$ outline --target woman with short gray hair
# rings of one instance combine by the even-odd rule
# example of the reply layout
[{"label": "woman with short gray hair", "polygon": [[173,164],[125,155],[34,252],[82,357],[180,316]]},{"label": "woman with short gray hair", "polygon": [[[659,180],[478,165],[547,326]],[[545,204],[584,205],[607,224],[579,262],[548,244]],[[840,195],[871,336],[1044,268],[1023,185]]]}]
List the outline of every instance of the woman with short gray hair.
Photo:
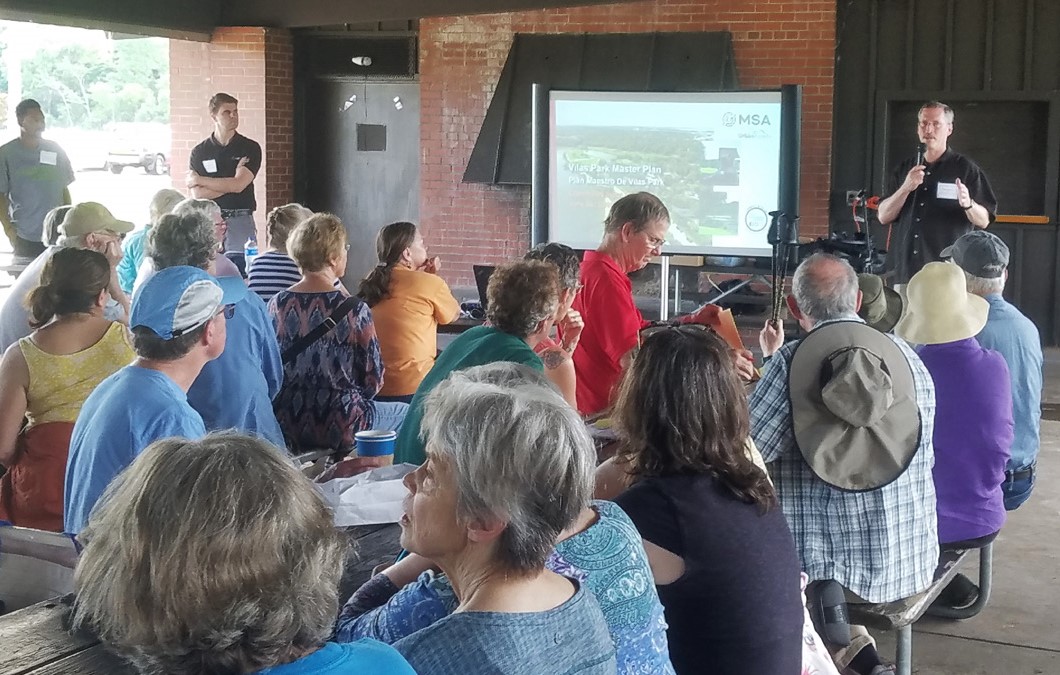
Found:
[{"label": "woman with short gray hair", "polygon": [[74,574],[77,591],[74,624],[92,629],[113,649],[131,661],[140,672],[177,674],[222,673],[329,673],[349,672],[411,674],[413,669],[391,648],[369,639],[344,646],[328,642],[348,542],[333,526],[332,514],[314,487],[274,448],[258,438],[221,433],[196,441],[165,439],[152,444],[108,488],[79,538],[86,546]]},{"label": "woman with short gray hair", "polygon": [[615,672],[615,650],[598,603],[579,581],[545,570],[545,562],[560,534],[574,523],[589,501],[595,458],[591,441],[578,415],[551,386],[535,383],[501,385],[474,380],[474,373],[454,372],[425,398],[423,428],[427,443],[427,461],[404,480],[410,492],[401,521],[403,547],[432,561],[449,577],[460,600],[456,612],[394,644],[421,675],[461,672],[466,675],[518,672],[555,672],[556,664],[563,664],[566,672],[610,674]]},{"label": "woman with short gray hair", "polygon": [[[639,532],[625,513],[612,502],[596,501],[584,505],[572,524],[563,530],[545,562],[545,570],[577,579],[596,597],[616,649],[617,675],[673,675],[674,671],[669,658],[663,609],[654,586],[648,581],[653,577]],[[345,603],[336,626],[335,640],[342,643],[370,637],[392,644],[454,613],[459,608],[452,583],[444,574],[432,573],[433,562],[412,553],[371,578]],[[501,362],[459,371],[461,380],[496,386],[504,390],[549,389],[550,383],[543,374],[527,366]],[[556,462],[549,445],[541,444],[535,459],[545,465],[540,474],[528,472],[532,479],[553,480],[549,473]],[[581,446],[576,456],[593,455],[588,437],[573,431],[572,436]],[[507,477],[523,468],[514,466],[499,472]]]}]

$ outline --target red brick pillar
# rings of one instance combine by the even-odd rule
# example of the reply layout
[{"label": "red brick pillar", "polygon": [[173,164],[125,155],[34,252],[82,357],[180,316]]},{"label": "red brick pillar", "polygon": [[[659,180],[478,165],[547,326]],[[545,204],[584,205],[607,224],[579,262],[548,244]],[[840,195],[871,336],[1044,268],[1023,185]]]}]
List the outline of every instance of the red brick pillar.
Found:
[{"label": "red brick pillar", "polygon": [[170,40],[170,105],[172,144],[172,175],[175,188],[185,191],[184,178],[191,149],[212,131],[212,122],[208,110],[208,101],[213,94],[223,91],[239,99],[240,117],[239,132],[261,143],[264,161],[255,181],[259,243],[264,243],[263,224],[269,208],[291,201],[293,193],[292,147],[293,131],[293,61],[290,31],[256,27],[218,28],[209,43]]}]

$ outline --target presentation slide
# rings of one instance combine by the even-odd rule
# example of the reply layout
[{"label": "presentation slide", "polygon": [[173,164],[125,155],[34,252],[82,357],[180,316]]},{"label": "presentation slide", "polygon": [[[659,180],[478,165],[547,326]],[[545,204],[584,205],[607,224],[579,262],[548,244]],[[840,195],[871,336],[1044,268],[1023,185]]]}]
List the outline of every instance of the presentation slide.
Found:
[{"label": "presentation slide", "polygon": [[769,212],[777,209],[780,178],[781,92],[672,93],[551,91],[550,98],[548,238],[581,249],[596,249],[602,236],[604,220],[612,203],[625,194],[645,190],[661,198],[668,209],[672,220],[664,252],[767,257],[772,252],[767,240]]}]

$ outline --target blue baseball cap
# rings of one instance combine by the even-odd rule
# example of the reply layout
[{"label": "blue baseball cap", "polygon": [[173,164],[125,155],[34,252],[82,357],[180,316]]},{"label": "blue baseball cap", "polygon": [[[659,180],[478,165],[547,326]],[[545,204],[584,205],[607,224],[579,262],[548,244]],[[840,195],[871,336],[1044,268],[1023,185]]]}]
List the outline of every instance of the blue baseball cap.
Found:
[{"label": "blue baseball cap", "polygon": [[240,277],[224,277],[216,278],[199,268],[188,266],[174,266],[159,271],[143,283],[133,295],[129,328],[147,327],[165,340],[173,339],[203,325],[217,314],[224,306],[236,303],[245,297],[247,292],[246,285]]}]

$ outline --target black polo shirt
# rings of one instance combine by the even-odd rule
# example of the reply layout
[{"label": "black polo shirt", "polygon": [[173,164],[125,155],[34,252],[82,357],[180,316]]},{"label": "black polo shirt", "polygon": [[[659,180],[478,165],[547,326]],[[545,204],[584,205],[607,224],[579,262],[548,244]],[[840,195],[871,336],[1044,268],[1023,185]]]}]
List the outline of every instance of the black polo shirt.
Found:
[{"label": "black polo shirt", "polygon": [[[992,222],[996,218],[997,200],[986,176],[973,161],[948,148],[937,161],[927,165],[924,182],[916,191],[908,196],[893,226],[887,260],[887,269],[895,272],[893,282],[904,284],[927,263],[940,260],[940,252],[974,227],[955,198],[938,198],[939,183],[954,184],[957,178],[966,185],[973,200],[987,209]],[[901,163],[890,177],[887,187],[887,196],[893,195],[903,183],[915,160],[911,158]]]},{"label": "black polo shirt", "polygon": [[[255,176],[261,168],[262,154],[260,144],[236,132],[227,145],[220,145],[212,134],[192,149],[189,164],[190,168],[202,177],[223,178],[234,177],[241,157],[248,157],[247,167]],[[240,193],[229,193],[222,195],[214,200],[221,209],[228,210],[247,209],[253,211],[256,207],[253,182]]]}]

